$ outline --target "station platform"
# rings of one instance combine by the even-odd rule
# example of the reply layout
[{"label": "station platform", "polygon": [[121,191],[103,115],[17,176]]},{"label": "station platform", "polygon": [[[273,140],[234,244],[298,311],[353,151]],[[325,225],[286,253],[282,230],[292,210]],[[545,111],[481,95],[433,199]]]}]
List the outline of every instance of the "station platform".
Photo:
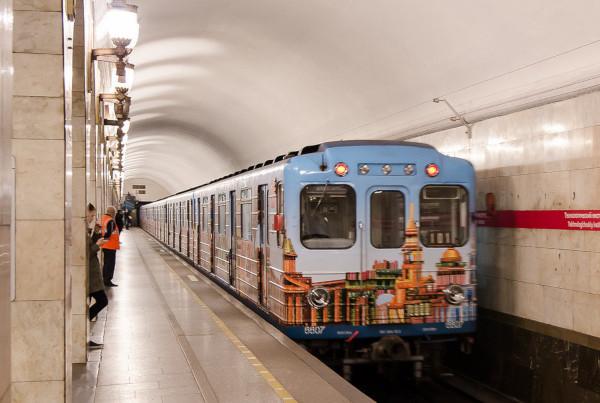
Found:
[{"label": "station platform", "polygon": [[178,257],[173,254],[141,229],[135,228],[123,232],[113,281],[119,286],[106,289],[110,304],[91,325],[91,340],[104,344],[104,348],[88,351],[88,363],[73,365],[73,402],[264,402],[373,402],[369,398],[321,362]]}]

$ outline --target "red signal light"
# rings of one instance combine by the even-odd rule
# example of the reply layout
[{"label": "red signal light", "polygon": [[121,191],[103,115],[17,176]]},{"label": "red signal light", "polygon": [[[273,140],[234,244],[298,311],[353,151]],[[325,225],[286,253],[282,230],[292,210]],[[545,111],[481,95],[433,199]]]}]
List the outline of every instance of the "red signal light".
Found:
[{"label": "red signal light", "polygon": [[439,168],[436,164],[432,163],[431,163],[426,166],[426,174],[430,177],[434,177],[438,175],[439,173]]},{"label": "red signal light", "polygon": [[348,172],[348,168],[347,164],[343,163],[344,162],[340,162],[336,164],[334,168],[334,172],[337,173],[335,174],[341,177],[345,176]]}]

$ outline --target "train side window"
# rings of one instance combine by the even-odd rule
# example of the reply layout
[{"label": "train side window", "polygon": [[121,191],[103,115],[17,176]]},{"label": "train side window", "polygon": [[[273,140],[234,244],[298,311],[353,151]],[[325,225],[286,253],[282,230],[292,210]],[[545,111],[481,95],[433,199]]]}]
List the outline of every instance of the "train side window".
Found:
[{"label": "train side window", "polygon": [[218,206],[218,216],[219,214],[218,220],[218,224],[219,228],[218,229],[218,233],[221,235],[225,235],[226,231],[226,204],[222,204]]},{"label": "train side window", "polygon": [[208,232],[208,213],[209,213],[208,209],[208,205],[203,205],[202,210],[202,231],[204,232]]},{"label": "train side window", "polygon": [[252,204],[249,200],[249,202],[243,202],[241,205],[241,221],[242,239],[249,240],[251,239],[251,235],[252,209]]},{"label": "train side window", "polygon": [[356,239],[356,196],[352,187],[345,185],[336,185],[327,184],[323,185],[307,185],[302,189],[300,197],[300,234],[302,244],[309,249],[345,249],[353,246]]},{"label": "train side window", "polygon": [[462,246],[468,241],[469,224],[468,215],[468,204],[469,202],[467,190],[461,186],[443,185],[445,186],[432,185],[422,188],[420,196],[420,226],[419,231],[421,243],[425,246],[430,247],[439,247]]},{"label": "train side window", "polygon": [[379,248],[400,248],[404,243],[405,215],[405,199],[403,194],[398,191],[375,191],[371,196],[371,242],[374,247]]}]

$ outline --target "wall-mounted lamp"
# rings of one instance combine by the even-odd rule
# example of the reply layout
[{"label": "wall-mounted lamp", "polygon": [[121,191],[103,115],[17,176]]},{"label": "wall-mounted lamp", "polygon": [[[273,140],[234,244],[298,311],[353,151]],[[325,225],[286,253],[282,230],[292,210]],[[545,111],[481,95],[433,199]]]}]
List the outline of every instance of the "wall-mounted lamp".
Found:
[{"label": "wall-mounted lamp", "polygon": [[[129,110],[131,103],[131,98],[127,95],[132,86],[133,80],[134,66],[126,62],[127,58],[137,43],[139,31],[139,20],[137,12],[137,6],[126,4],[126,0],[112,0],[105,16],[105,22],[108,28],[108,35],[115,48],[98,48],[92,50],[92,60],[113,63],[112,74],[112,86],[111,93],[104,93],[99,95],[99,102],[114,102],[114,116],[105,105],[104,109],[105,113],[104,126],[117,126],[116,130],[107,128],[106,144],[109,168],[112,172],[113,184],[120,187],[123,176],[123,164],[127,139],[127,133],[129,129]],[[118,193],[122,194],[122,187]]]},{"label": "wall-mounted lamp", "polygon": [[133,83],[134,73],[134,65],[124,62],[116,62],[112,70],[112,81],[114,92],[128,93],[131,88]]},{"label": "wall-mounted lamp", "polygon": [[137,6],[126,4],[124,0],[113,0],[105,17],[107,24],[110,38],[115,48],[100,48],[92,50],[92,58],[95,60],[111,62],[123,61],[131,52],[137,42],[139,33],[139,21],[137,13]]}]

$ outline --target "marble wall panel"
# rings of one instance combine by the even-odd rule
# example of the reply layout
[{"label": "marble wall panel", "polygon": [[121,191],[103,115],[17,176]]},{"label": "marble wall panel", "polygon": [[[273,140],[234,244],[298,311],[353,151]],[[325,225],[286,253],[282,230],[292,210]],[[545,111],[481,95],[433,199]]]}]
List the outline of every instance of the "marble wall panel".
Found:
[{"label": "marble wall panel", "polygon": [[72,314],[71,320],[72,330],[72,363],[87,363],[87,338],[86,329],[88,317],[85,313],[83,314]]},{"label": "marble wall panel", "polygon": [[598,157],[593,153],[596,151],[600,151],[600,146],[598,143],[600,139],[596,138],[596,128],[592,127],[584,127],[586,128],[576,129],[568,133],[569,153],[568,161],[570,170],[577,169],[588,169],[596,167],[595,163]]},{"label": "marble wall panel", "polygon": [[542,271],[543,269],[539,263],[539,253],[543,253],[543,250],[533,247],[524,246],[522,247],[513,247],[519,252],[516,261],[516,267],[514,280],[534,284],[541,284]]},{"label": "marble wall panel", "polygon": [[73,217],[83,217],[86,215],[85,210],[86,205],[85,182],[85,168],[73,168],[72,185],[72,201]]},{"label": "marble wall panel", "polygon": [[13,402],[43,403],[52,402],[64,402],[64,383],[56,381],[47,381],[43,382],[16,382],[12,384],[11,392]]},{"label": "marble wall panel", "polygon": [[85,112],[86,108],[85,103],[85,96],[84,92],[78,92],[73,92],[73,117],[85,117]]},{"label": "marble wall panel", "polygon": [[600,252],[600,231],[583,231],[583,245],[582,249],[593,252]]},{"label": "marble wall panel", "polygon": [[[585,334],[596,335],[594,336],[600,335],[600,320],[596,320],[600,317],[600,295],[588,293],[574,293],[573,303],[574,305],[574,330]],[[591,320],[590,318],[597,318],[595,320]],[[586,313],[585,315],[581,313]]]},{"label": "marble wall panel", "polygon": [[62,98],[34,97],[13,97],[13,138],[34,139],[64,139],[64,102]]},{"label": "marble wall panel", "polygon": [[86,138],[85,140],[86,132],[85,117],[72,117],[72,136],[73,142],[83,142],[85,146]]},{"label": "marble wall panel", "polygon": [[14,53],[13,55],[14,69],[14,81],[13,94],[17,96],[63,97],[63,59],[62,55]]},{"label": "marble wall panel", "polygon": [[511,314],[521,317],[537,321],[543,322],[545,318],[544,310],[540,308],[544,307],[543,293],[544,295],[544,287],[539,284],[516,281],[511,283],[512,289],[512,294],[514,301],[514,310]]},{"label": "marble wall panel", "polygon": [[571,250],[566,252],[568,259],[566,263],[568,276],[567,283],[565,288],[580,292],[588,293],[591,292],[591,282],[593,253],[584,251]]},{"label": "marble wall panel", "polygon": [[589,288],[590,292],[596,295],[600,295],[600,253],[596,252],[592,252],[590,260],[590,279]]},{"label": "marble wall panel", "polygon": [[578,293],[569,290],[553,287],[543,286],[543,304],[539,307],[544,310],[544,317],[543,322],[552,325],[567,329],[573,329],[574,319],[574,295]]},{"label": "marble wall panel", "polygon": [[521,246],[525,248],[530,247],[536,247],[536,240],[535,229],[517,228],[513,230],[514,235],[514,239],[515,245]]},{"label": "marble wall panel", "polygon": [[85,149],[85,141],[73,141],[73,153],[72,160],[73,168],[85,168],[85,159],[86,155],[85,154],[86,150]]},{"label": "marble wall panel", "polygon": [[557,249],[539,249],[538,259],[541,273],[541,284],[547,286],[555,288],[564,288],[566,284],[566,275],[567,277],[565,262],[565,252]]},{"label": "marble wall panel", "polygon": [[566,195],[570,198],[569,203],[569,209],[576,210],[583,210],[592,209],[596,210],[600,209],[600,199],[598,196],[598,189],[600,189],[600,168],[593,168],[589,169],[578,169],[569,171],[571,177],[569,181],[572,186],[564,191],[570,192]]},{"label": "marble wall panel", "polygon": [[16,139],[13,143],[13,153],[16,158],[16,184],[17,220],[28,219],[64,219],[64,142],[57,140],[40,141]]},{"label": "marble wall panel", "polygon": [[509,308],[512,304],[512,300],[509,296],[509,282],[511,281],[498,277],[488,276],[487,281],[488,287],[486,291],[490,293],[491,297],[490,306],[494,309],[504,313],[510,312]]},{"label": "marble wall panel", "polygon": [[[85,48],[82,46],[74,46],[73,49],[73,67],[77,69],[85,69],[85,60],[86,62]],[[77,33],[74,34],[77,35]]]},{"label": "marble wall panel", "polygon": [[64,317],[64,301],[18,301],[11,304],[12,327],[11,332],[12,355],[11,359],[12,369],[12,382],[63,381],[65,372],[64,347],[65,340]]},{"label": "marble wall panel", "polygon": [[73,91],[76,92],[83,92],[85,88],[85,70],[82,68],[74,68],[73,71]]},{"label": "marble wall panel", "polygon": [[75,217],[72,222],[73,235],[72,258],[72,265],[86,265],[86,236],[87,224],[84,218],[79,217]]},{"label": "marble wall panel", "polygon": [[62,54],[62,12],[21,11],[14,11],[13,52],[28,53]]},{"label": "marble wall panel", "polygon": [[87,309],[87,266],[83,265],[72,265],[71,269],[72,283],[72,292],[71,296],[72,300],[72,314],[85,314]]},{"label": "marble wall panel", "polygon": [[62,1],[58,0],[13,0],[13,9],[21,11],[25,10],[48,11],[54,11],[58,12],[62,11]]},{"label": "marble wall panel", "polygon": [[64,220],[16,220],[16,301],[31,300],[56,300],[64,298],[64,249],[56,247],[58,241],[64,239]]}]

